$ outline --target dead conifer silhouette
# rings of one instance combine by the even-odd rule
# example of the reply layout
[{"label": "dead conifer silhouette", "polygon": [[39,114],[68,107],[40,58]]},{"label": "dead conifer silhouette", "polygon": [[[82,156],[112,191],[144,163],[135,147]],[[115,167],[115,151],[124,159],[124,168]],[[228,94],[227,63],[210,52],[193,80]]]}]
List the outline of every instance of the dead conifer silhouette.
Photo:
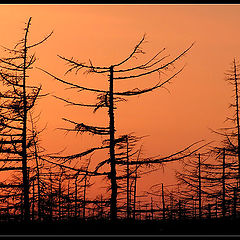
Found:
[{"label": "dead conifer silhouette", "polygon": [[73,121],[67,118],[62,118],[67,122],[69,122],[76,127],[70,128],[61,128],[64,130],[72,132],[88,132],[97,135],[104,135],[108,136],[109,145],[93,148],[81,153],[66,157],[66,159],[70,159],[90,153],[103,148],[109,148],[109,159],[105,160],[100,163],[100,167],[106,164],[110,164],[110,171],[100,173],[98,168],[95,172],[87,171],[91,174],[100,174],[108,176],[111,182],[110,217],[113,221],[117,219],[117,174],[116,165],[125,165],[156,164],[161,164],[165,162],[176,161],[185,158],[198,150],[199,148],[192,150],[199,142],[194,143],[180,151],[165,157],[151,157],[146,159],[130,160],[118,160],[116,157],[116,141],[119,137],[116,137],[115,120],[114,113],[118,102],[124,101],[131,96],[137,96],[142,94],[149,93],[155,90],[162,88],[181,72],[183,68],[173,73],[171,76],[164,79],[160,79],[156,84],[148,88],[142,89],[136,88],[124,91],[116,91],[115,86],[117,82],[145,77],[155,73],[159,74],[162,78],[162,73],[166,73],[168,69],[174,70],[175,63],[188,53],[193,44],[174,58],[168,60],[169,55],[164,55],[165,48],[158,52],[153,57],[141,64],[129,68],[124,66],[124,64],[137,57],[137,55],[143,54],[142,46],[145,41],[146,36],[144,35],[128,56],[120,62],[107,66],[95,66],[90,59],[88,64],[79,62],[71,58],[60,56],[58,57],[69,65],[69,68],[65,74],[75,71],[76,75],[81,70],[85,70],[85,73],[98,74],[107,74],[109,83],[108,86],[109,88],[105,90],[86,87],[60,78],[46,70],[39,68],[41,70],[57,81],[77,90],[92,93],[97,93],[97,103],[93,104],[86,104],[72,101],[62,97],[54,96],[67,104],[74,106],[93,108],[94,113],[95,112],[102,108],[108,109],[109,123],[107,126],[90,126],[86,124]]},{"label": "dead conifer silhouette", "polygon": [[[224,127],[217,130],[211,130],[212,132],[222,136],[221,146],[213,146],[212,151],[216,154],[217,158],[222,154],[226,157],[227,162],[223,168],[224,162],[220,164],[223,171],[224,167],[226,172],[226,179],[222,178],[223,184],[226,180],[226,185],[229,190],[232,196],[232,200],[234,207],[233,214],[236,216],[237,201],[239,192],[240,180],[240,131],[239,108],[239,75],[240,77],[239,69],[240,65],[236,58],[234,58],[231,64],[229,69],[225,73],[225,80],[232,88],[233,93],[232,97],[232,101],[229,105],[229,107],[232,111],[232,116],[226,118],[226,122],[230,122],[232,124],[228,127]],[[224,194],[224,188],[222,191],[222,196],[220,201],[222,202],[222,216],[225,216],[226,212],[226,202]],[[214,166],[212,166],[213,169],[214,171]]]},{"label": "dead conifer silhouette", "polygon": [[[9,56],[0,58],[0,81],[2,85],[0,96],[1,100],[0,107],[0,124],[1,148],[0,153],[5,163],[6,167],[1,167],[1,170],[20,170],[22,173],[22,183],[24,207],[23,206],[24,221],[30,221],[29,185],[29,173],[28,160],[32,157],[28,149],[34,146],[33,142],[35,137],[30,133],[28,125],[28,116],[31,110],[32,111],[36,101],[40,96],[41,86],[31,86],[29,79],[29,70],[31,70],[36,60],[35,54],[31,54],[30,50],[46,41],[52,34],[52,32],[37,43],[29,44],[29,33],[31,22],[31,16],[28,20],[24,29],[24,36],[16,45],[13,49],[3,47],[6,52]],[[18,165],[13,167],[8,165],[17,164],[18,162]],[[21,162],[22,166],[19,165]]]}]

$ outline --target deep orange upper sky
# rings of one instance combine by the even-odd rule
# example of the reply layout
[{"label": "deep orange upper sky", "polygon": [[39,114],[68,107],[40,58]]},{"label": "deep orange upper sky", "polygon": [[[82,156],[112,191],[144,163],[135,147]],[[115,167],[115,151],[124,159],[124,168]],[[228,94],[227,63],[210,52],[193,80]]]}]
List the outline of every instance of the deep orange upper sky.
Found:
[{"label": "deep orange upper sky", "polygon": [[[240,5],[153,5],[92,5],[0,5],[0,21],[1,37],[0,44],[10,48],[23,37],[23,27],[28,18],[32,16],[32,24],[30,32],[30,42],[38,41],[53,29],[55,33],[47,42],[35,49],[38,60],[36,66],[41,67],[58,76],[62,77],[67,68],[63,61],[58,58],[57,54],[87,62],[89,58],[97,65],[108,66],[125,58],[146,32],[148,42],[144,44],[145,56],[150,58],[158,51],[165,47],[167,53],[174,57],[189,46],[192,42],[196,42],[191,51],[175,66],[180,67],[187,64],[184,70],[171,84],[166,86],[170,93],[164,88],[140,97],[133,97],[126,103],[120,103],[116,115],[117,134],[125,134],[133,131],[138,135],[151,135],[143,141],[146,157],[158,154],[166,155],[183,148],[198,140],[204,139],[208,141],[217,140],[216,135],[212,134],[208,128],[217,129],[224,126],[224,119],[231,114],[227,106],[231,100],[231,88],[224,80],[224,72],[229,69],[230,64],[234,57],[240,57],[240,37],[238,29],[240,22]],[[50,96],[40,101],[35,111],[43,114],[39,125],[43,126],[47,123],[47,129],[42,136],[42,144],[50,153],[66,147],[65,153],[76,153],[85,149],[86,145],[93,147],[95,143],[92,137],[76,136],[70,134],[66,136],[55,128],[67,126],[60,118],[65,117],[91,125],[97,123],[103,126],[107,120],[105,111],[94,114],[88,109],[65,107],[63,103]],[[43,92],[48,92],[81,102],[91,101],[86,97],[69,90],[35,68],[30,76],[43,84]],[[86,86],[106,88],[107,78],[94,80],[92,75],[85,76],[80,71],[78,76],[70,75],[67,79],[71,79]],[[129,80],[117,83],[119,88],[126,89],[137,87],[147,87],[157,82],[159,78],[155,75],[138,80]],[[147,187],[158,182],[164,181],[168,182],[172,175],[167,174],[172,165],[168,165],[165,174],[153,174],[150,180],[144,183]],[[133,64],[141,60],[140,55],[138,60],[134,60]]]}]

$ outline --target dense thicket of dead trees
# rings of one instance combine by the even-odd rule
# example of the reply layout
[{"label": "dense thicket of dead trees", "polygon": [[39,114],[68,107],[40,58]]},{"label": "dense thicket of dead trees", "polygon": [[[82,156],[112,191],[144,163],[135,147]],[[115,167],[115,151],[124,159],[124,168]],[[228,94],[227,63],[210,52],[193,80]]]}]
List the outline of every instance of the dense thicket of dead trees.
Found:
[{"label": "dense thicket of dead trees", "polygon": [[[183,213],[190,218],[222,218],[229,217],[236,218],[239,214],[239,147],[240,132],[239,125],[239,66],[236,59],[234,59],[231,65],[231,69],[226,74],[226,80],[232,86],[233,94],[233,102],[229,106],[232,111],[232,117],[228,117],[227,120],[233,124],[229,127],[226,127],[214,132],[223,137],[219,145],[213,145],[207,149],[208,158],[199,153],[198,157],[192,158],[187,158],[182,161],[184,165],[183,169],[177,171],[177,176],[180,185],[174,190],[174,195],[176,203],[174,208],[178,213],[180,219]],[[156,192],[151,189],[150,194],[153,195],[159,194],[160,190]],[[188,209],[192,209],[192,212],[188,212]],[[174,211],[170,214],[174,216]]]},{"label": "dense thicket of dead trees", "polygon": [[[92,88],[60,78],[46,70],[40,69],[45,73],[64,85],[80,91],[97,94],[96,102],[92,103],[75,102],[65,97],[54,96],[58,99],[72,106],[92,108],[94,113],[102,109],[106,109],[108,114],[108,122],[103,126],[94,126],[76,121],[69,116],[62,118],[70,127],[61,128],[68,132],[89,133],[95,136],[101,136],[102,140],[100,145],[75,154],[64,156],[60,154],[47,154],[47,150],[43,149],[39,142],[41,132],[37,126],[39,117],[33,112],[35,104],[40,97],[41,86],[33,86],[29,72],[36,60],[35,54],[31,54],[31,50],[48,39],[51,33],[38,42],[30,44],[29,35],[31,20],[30,17],[24,30],[24,36],[13,49],[4,48],[7,57],[0,57],[0,172],[1,176],[0,189],[0,221],[9,221],[13,219],[17,221],[54,221],[100,219],[109,219],[113,221],[119,218],[138,220],[175,220],[229,217],[237,218],[239,210],[240,148],[239,107],[239,66],[234,58],[230,71],[226,73],[227,80],[233,87],[233,102],[230,106],[233,110],[233,117],[227,118],[234,124],[230,127],[215,131],[223,137],[222,143],[218,146],[213,146],[203,153],[202,149],[209,144],[201,145],[196,142],[179,151],[164,157],[162,155],[146,157],[142,150],[142,137],[129,132],[119,135],[116,127],[115,111],[119,102],[126,102],[129,97],[137,96],[154,91],[163,87],[184,69],[176,70],[175,65],[192,48],[193,44],[171,60],[165,53],[165,49],[158,52],[143,63],[132,65],[132,60],[144,53],[142,48],[146,37],[142,38],[126,58],[109,66],[94,65],[90,59],[88,63],[83,63],[71,58],[59,56],[69,67],[66,73],[85,71],[87,73],[105,76],[108,82],[107,89]],[[169,163],[179,161],[183,164],[182,170],[178,170],[176,175],[178,180],[177,185],[166,185],[162,183],[155,183],[147,192],[142,192],[138,180]],[[118,82],[147,77],[155,74],[160,78],[155,85],[142,89],[137,88],[118,91]],[[89,196],[98,176],[107,180],[106,187],[106,194],[98,193],[95,197]],[[105,150],[106,154],[96,161],[91,160],[95,152]],[[170,69],[171,75],[166,74]]]},{"label": "dense thicket of dead trees", "polygon": [[184,166],[183,167],[183,172],[181,172],[177,171],[176,173],[178,181],[183,185],[185,185],[187,190],[189,191],[185,191],[185,196],[183,196],[187,199],[193,199],[197,200],[198,204],[198,216],[201,220],[202,214],[202,205],[204,192],[203,189],[203,166],[202,168],[203,163],[200,152],[198,155],[193,157],[193,158],[183,162]]},{"label": "dense thicket of dead trees", "polygon": [[[163,87],[184,69],[182,68],[174,73],[169,77],[162,79],[162,73],[164,73],[171,68],[174,70],[173,65],[190,50],[193,44],[174,58],[170,60],[167,59],[168,55],[164,55],[164,49],[160,51],[154,56],[142,64],[137,65],[130,67],[125,67],[123,66],[138,55],[143,53],[142,46],[145,40],[145,35],[143,37],[128,56],[121,61],[110,66],[97,66],[92,64],[91,60],[89,60],[89,64],[82,63],[70,58],[58,56],[70,66],[66,73],[70,73],[75,71],[76,75],[80,70],[84,70],[88,73],[95,74],[105,74],[109,82],[108,89],[96,89],[83,86],[63,79],[56,76],[45,70],[40,69],[59,82],[70,87],[74,88],[78,91],[85,91],[91,93],[98,93],[97,102],[92,104],[75,102],[58,96],[57,98],[73,106],[93,108],[95,113],[100,108],[108,108],[109,123],[105,126],[92,126],[74,121],[68,118],[64,118],[65,121],[73,124],[74,128],[65,128],[66,131],[71,131],[75,132],[88,133],[105,136],[107,137],[102,146],[90,149],[85,152],[75,155],[75,157],[84,154],[88,154],[100,149],[107,148],[109,149],[109,158],[100,162],[95,170],[96,173],[99,172],[102,166],[109,165],[110,170],[104,173],[100,173],[108,176],[111,184],[110,188],[111,190],[110,206],[111,219],[116,221],[118,208],[117,204],[118,190],[117,180],[123,176],[119,175],[122,164],[127,166],[127,206],[128,218],[130,213],[129,202],[129,165],[150,165],[159,164],[170,161],[175,161],[191,154],[191,151],[196,151],[196,149],[191,150],[197,143],[192,144],[183,150],[166,157],[160,158],[152,158],[133,160],[129,160],[128,157],[122,158],[119,159],[116,147],[117,143],[126,141],[122,136],[116,136],[115,119],[114,113],[118,102],[126,101],[129,96],[136,96],[151,92]],[[154,73],[159,74],[161,80],[153,86],[145,89],[136,88],[131,90],[119,91],[115,90],[117,86],[118,81],[129,80],[147,76]],[[127,132],[125,136],[129,136]]]}]

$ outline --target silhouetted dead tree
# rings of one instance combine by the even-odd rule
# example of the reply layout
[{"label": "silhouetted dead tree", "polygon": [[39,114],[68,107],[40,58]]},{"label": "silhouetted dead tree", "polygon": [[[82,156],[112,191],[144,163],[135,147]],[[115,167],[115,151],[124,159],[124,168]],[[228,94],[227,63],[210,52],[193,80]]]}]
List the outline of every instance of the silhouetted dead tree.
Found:
[{"label": "silhouetted dead tree", "polygon": [[32,137],[32,146],[29,150],[29,157],[31,160],[31,166],[29,163],[29,178],[30,190],[29,190],[32,195],[32,199],[30,199],[30,203],[32,204],[32,220],[35,220],[35,210],[37,207],[37,218],[40,222],[42,218],[41,213],[42,206],[41,201],[42,195],[45,191],[43,189],[46,183],[41,175],[48,171],[47,167],[46,169],[46,164],[42,161],[40,157],[44,156],[45,150],[41,145],[40,142],[40,137],[41,133],[46,129],[37,130],[37,124],[40,118],[40,113],[37,117],[33,117],[31,112],[29,112],[29,122],[31,123],[31,127],[29,127],[29,136],[31,133]]},{"label": "silhouetted dead tree", "polygon": [[[30,85],[28,80],[29,74],[29,70],[31,70],[36,60],[35,54],[31,54],[30,51],[36,46],[46,41],[50,37],[52,32],[40,41],[33,44],[29,44],[29,31],[31,23],[31,17],[30,17],[24,30],[24,37],[16,45],[13,49],[3,47],[10,56],[0,58],[0,79],[2,86],[0,94],[1,103],[0,101],[0,145],[1,143],[0,151],[3,164],[0,170],[21,170],[22,174],[24,208],[24,218],[27,222],[30,218],[29,187],[29,176],[28,159],[32,158],[32,155],[27,150],[33,146],[34,137],[29,133],[28,126],[28,115],[33,108],[37,99],[40,97],[41,86],[39,87]],[[22,166],[19,166],[18,163],[22,163]]]},{"label": "silhouetted dead tree", "polygon": [[240,81],[239,75],[240,77],[239,69],[240,67],[238,61],[234,58],[230,68],[225,74],[227,83],[228,83],[232,86],[233,94],[232,99],[233,97],[233,101],[229,106],[229,108],[233,109],[233,113],[232,117],[227,117],[226,120],[232,122],[233,125],[229,127],[222,128],[217,131],[212,131],[218,134],[223,136],[223,147],[225,148],[228,155],[232,154],[231,155],[236,157],[237,166],[236,170],[237,174],[236,178],[238,179],[239,185],[240,177],[240,133],[239,112],[239,79]]},{"label": "silhouetted dead tree", "polygon": [[[90,182],[90,180],[91,176],[88,176],[88,172],[87,172],[89,167],[90,161],[90,159],[89,159],[85,167],[86,172],[83,176],[81,180],[84,183],[78,187],[83,188],[82,193],[82,217],[84,221],[86,219],[86,215],[87,199],[87,190],[93,185]],[[78,191],[78,193],[81,193],[81,191]]]},{"label": "silhouetted dead tree", "polygon": [[[240,77],[239,69],[239,65],[238,61],[234,58],[230,68],[225,74],[227,83],[229,83],[232,87],[233,93],[232,98],[233,98],[232,102],[228,107],[233,110],[231,117],[227,117],[226,121],[230,121],[232,125],[229,127],[222,128],[217,131],[211,130],[215,133],[223,137],[222,144],[220,147],[213,147],[213,151],[217,154],[221,154],[224,148],[225,150],[225,154],[227,162],[226,165],[226,171],[228,171],[227,182],[228,189],[231,193],[231,197],[229,196],[227,197],[232,199],[232,204],[235,206],[232,214],[236,214],[237,202],[239,190],[240,178],[240,135],[239,112],[239,75]],[[222,215],[225,215],[223,208],[222,210]]]},{"label": "silhouetted dead tree", "polygon": [[[233,86],[234,96],[234,103],[229,106],[233,108],[234,108],[234,113],[235,111],[233,118],[227,118],[232,121],[233,121],[235,125],[234,128],[234,132],[231,133],[230,136],[235,138],[237,143],[234,147],[234,145],[230,139],[228,138],[226,139],[227,143],[231,149],[234,148],[235,152],[236,150],[238,161],[238,178],[240,182],[240,133],[239,114],[239,75],[240,77],[239,69],[239,65],[234,58],[232,65],[232,69],[226,73],[227,79],[228,82]],[[228,135],[229,134],[225,135],[228,136]]]},{"label": "silhouetted dead tree", "polygon": [[60,157],[58,163],[54,162],[50,158],[55,159],[59,157],[40,156],[40,159],[51,167],[51,171],[45,173],[45,176],[49,179],[45,179],[45,196],[42,203],[43,207],[44,207],[49,219],[55,219],[59,220],[68,219],[72,217],[76,219],[79,218],[86,219],[89,212],[89,204],[92,205],[94,200],[89,200],[87,197],[87,193],[92,185],[93,185],[90,181],[91,177],[96,175],[94,174],[96,173],[88,171],[88,167],[90,163],[90,157],[85,161],[81,160],[81,168],[71,167],[67,164],[65,159]]},{"label": "silhouetted dead tree", "polygon": [[156,204],[157,208],[152,210],[155,212],[159,212],[160,214],[159,219],[166,220],[180,219],[192,218],[194,214],[193,212],[194,208],[193,199],[189,197],[189,190],[186,190],[186,188],[180,188],[182,187],[180,183],[175,184],[165,185],[158,183],[160,184],[156,184],[152,185],[147,193],[148,194],[155,198],[157,197],[157,201],[160,204]]},{"label": "silhouetted dead tree", "polygon": [[[126,134],[128,135],[123,135],[116,139],[115,140],[115,160],[120,160],[126,162],[126,166],[121,164],[116,164],[116,169],[117,171],[116,176],[118,188],[118,201],[121,206],[120,200],[123,200],[124,202],[121,207],[119,205],[119,211],[120,208],[126,209],[127,215],[128,220],[131,216],[132,208],[132,204],[131,200],[134,200],[134,196],[132,196],[134,193],[134,185],[136,185],[136,173],[140,165],[136,168],[132,166],[128,165],[129,160],[135,158],[138,160],[140,156],[141,148],[138,151],[136,148],[136,144],[144,137],[137,137],[132,134]],[[105,162],[101,161],[97,166],[95,170],[97,170],[104,166]],[[102,142],[108,146],[109,146],[109,139]]]},{"label": "silhouetted dead tree", "polygon": [[[237,165],[234,158],[230,150],[230,154],[225,148],[217,147],[212,148],[212,154],[215,158],[210,160],[205,166],[205,170],[208,174],[204,177],[204,181],[207,181],[209,186],[208,194],[209,204],[216,207],[216,212],[220,208],[222,217],[225,217],[227,213],[232,214],[230,209],[231,205],[235,208],[232,212],[236,211],[236,206],[237,208],[236,201],[237,198],[236,193],[236,188],[238,183],[236,171]],[[218,217],[218,211],[215,216]],[[219,204],[214,204],[217,202]]]},{"label": "silhouetted dead tree", "polygon": [[[62,56],[58,56],[68,64],[69,64],[69,68],[66,73],[69,73],[75,71],[76,75],[80,70],[85,70],[85,73],[102,74],[107,74],[109,81],[109,89],[107,90],[91,88],[87,87],[67,81],[52,74],[45,70],[41,69],[44,72],[56,80],[72,88],[75,88],[79,91],[84,91],[98,94],[97,99],[97,103],[93,104],[78,103],[62,97],[56,97],[69,105],[87,107],[93,108],[94,113],[101,108],[108,108],[109,126],[93,126],[82,123],[79,123],[66,118],[64,120],[74,125],[74,128],[63,128],[67,131],[79,132],[84,133],[86,132],[97,135],[105,135],[109,137],[109,151],[110,159],[101,163],[110,165],[110,170],[108,176],[111,182],[111,220],[117,220],[117,179],[116,164],[130,164],[134,165],[154,163],[161,163],[169,161],[174,161],[183,158],[192,145],[182,151],[165,158],[146,159],[145,161],[130,161],[127,163],[123,160],[117,160],[115,152],[115,140],[118,139],[115,135],[116,133],[114,111],[118,102],[125,101],[127,97],[140,95],[146,93],[148,93],[163,87],[168,83],[184,69],[182,68],[171,75],[171,76],[164,79],[163,73],[165,74],[169,69],[174,70],[175,63],[185,55],[192,48],[193,44],[174,58],[168,60],[169,55],[163,55],[165,49],[160,51],[150,59],[141,64],[130,67],[122,67],[127,63],[138,55],[143,53],[142,46],[145,40],[145,34],[143,37],[128,56],[123,60],[115,64],[108,66],[95,66],[90,59],[89,64],[83,63],[73,59],[74,58],[66,58]],[[121,91],[116,91],[115,88],[116,81],[121,81],[135,79],[148,76],[155,73],[159,74],[160,81],[151,87],[143,89],[136,88],[131,90]],[[92,152],[101,148],[95,148],[88,150]]]},{"label": "silhouetted dead tree", "polygon": [[[154,184],[154,185],[150,187],[150,191],[147,191],[147,195],[148,194],[151,196],[159,198],[159,202],[160,204],[160,201],[162,206],[161,206],[157,204],[157,205],[159,209],[159,211],[161,214],[162,215],[158,217],[160,218],[161,216],[162,220],[166,220],[166,209],[165,200],[166,200],[164,192],[164,188],[163,183],[161,184]],[[161,189],[159,189],[159,186],[161,186]]]},{"label": "silhouetted dead tree", "polygon": [[[208,189],[209,185],[206,179],[210,176],[209,175],[208,171],[206,171],[205,162],[209,157],[209,153],[201,154],[200,153],[188,159],[183,161],[183,168],[182,172],[178,171],[176,171],[176,176],[178,180],[179,184],[180,184],[186,187],[186,191],[182,191],[182,196],[187,200],[192,203],[193,198],[198,201],[198,216],[201,220],[203,213],[202,209],[203,205],[203,199],[207,200],[206,199],[206,198],[209,192]],[[214,185],[210,184],[210,188]]]}]

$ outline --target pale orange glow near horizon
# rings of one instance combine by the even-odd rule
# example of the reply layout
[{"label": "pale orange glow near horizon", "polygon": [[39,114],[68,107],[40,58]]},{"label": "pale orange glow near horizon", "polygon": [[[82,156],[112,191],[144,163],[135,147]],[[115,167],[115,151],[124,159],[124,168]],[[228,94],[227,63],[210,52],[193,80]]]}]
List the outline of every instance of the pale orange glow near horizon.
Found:
[{"label": "pale orange glow near horizon", "polygon": [[[36,42],[53,30],[53,34],[49,40],[35,49],[38,60],[35,66],[43,68],[59,77],[72,80],[77,83],[92,87],[107,88],[107,80],[104,76],[94,80],[94,75],[84,75],[81,71],[76,75],[63,76],[68,67],[57,55],[77,59],[81,62],[86,62],[90,59],[96,65],[107,66],[120,61],[127,56],[146,32],[147,42],[143,45],[146,54],[132,61],[133,65],[151,57],[164,47],[172,59],[195,42],[194,47],[176,65],[177,70],[186,65],[183,72],[173,79],[171,83],[165,86],[168,90],[162,89],[137,97],[132,97],[126,102],[120,103],[116,112],[116,128],[119,135],[133,132],[138,136],[149,135],[143,142],[144,156],[164,156],[180,150],[198,140],[215,141],[219,144],[219,137],[212,133],[209,128],[216,130],[225,126],[225,118],[231,115],[228,105],[231,101],[232,91],[230,86],[224,81],[224,73],[228,70],[233,58],[240,59],[240,35],[237,28],[240,23],[240,5],[163,5],[159,4],[133,5],[86,5],[19,5],[0,5],[0,11],[1,45],[11,48],[23,37],[24,24],[31,16],[30,42]],[[31,74],[31,78],[42,84],[43,93],[50,93],[50,95],[39,101],[35,109],[36,113],[42,112],[39,124],[43,128],[47,123],[47,127],[41,138],[43,147],[50,153],[65,149],[64,154],[72,154],[77,153],[89,147],[94,147],[96,143],[92,136],[70,134],[66,135],[57,129],[68,125],[60,118],[64,117],[91,125],[98,124],[103,127],[107,119],[105,110],[93,114],[91,110],[81,108],[65,107],[65,104],[53,98],[51,94],[86,103],[92,99],[85,96],[81,93],[77,94],[71,90],[65,90],[66,86],[57,82],[39,70],[35,68]],[[151,185],[163,182],[167,184],[175,181],[173,173],[176,164],[168,164],[166,168],[149,175],[141,182],[143,189],[147,190]],[[127,80],[116,82],[117,88],[126,90],[151,86],[158,82],[158,75],[139,79],[141,80]]]}]

